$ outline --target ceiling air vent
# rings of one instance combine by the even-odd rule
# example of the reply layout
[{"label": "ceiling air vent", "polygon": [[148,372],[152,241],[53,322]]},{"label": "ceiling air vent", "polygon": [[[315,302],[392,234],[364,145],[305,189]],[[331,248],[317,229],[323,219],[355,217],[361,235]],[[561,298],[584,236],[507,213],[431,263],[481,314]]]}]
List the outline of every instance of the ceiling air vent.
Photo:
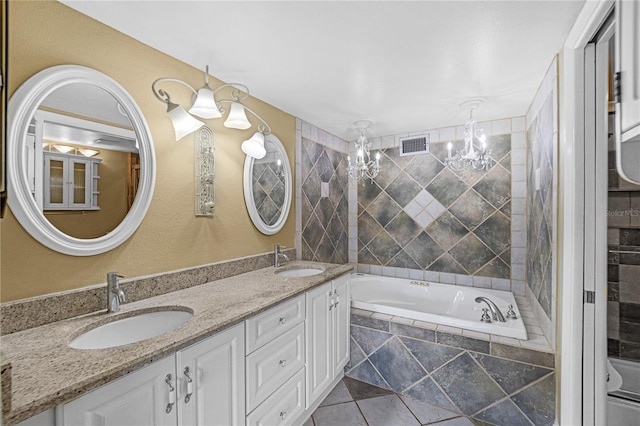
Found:
[{"label": "ceiling air vent", "polygon": [[399,138],[399,147],[400,151],[399,155],[403,156],[420,154],[429,153],[429,134],[425,134],[423,135],[417,135]]}]

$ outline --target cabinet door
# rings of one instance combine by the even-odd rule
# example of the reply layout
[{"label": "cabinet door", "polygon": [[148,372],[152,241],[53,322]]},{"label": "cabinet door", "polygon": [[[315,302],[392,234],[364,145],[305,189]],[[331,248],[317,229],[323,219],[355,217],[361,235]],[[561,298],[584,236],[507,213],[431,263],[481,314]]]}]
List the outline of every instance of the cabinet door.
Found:
[{"label": "cabinet door", "polygon": [[177,353],[177,367],[180,384],[178,394],[179,416],[179,425],[239,425],[245,423],[244,350],[244,324],[239,324],[210,338]]},{"label": "cabinet door", "polygon": [[341,374],[343,369],[349,360],[350,354],[350,298],[349,275],[337,278],[333,283],[334,298],[333,319],[333,346],[334,378]]},{"label": "cabinet door", "polygon": [[62,419],[63,425],[107,426],[175,425],[177,421],[177,411],[175,405],[170,405],[170,387],[175,388],[175,356],[170,356],[141,369],[129,374],[62,406]]},{"label": "cabinet door", "polygon": [[617,168],[620,176],[629,181],[640,184],[640,121],[640,0],[625,1],[617,0],[616,5],[616,52],[615,56],[616,68],[616,75],[619,85],[617,89],[618,95],[616,106],[616,136]]},{"label": "cabinet door", "polygon": [[44,207],[48,209],[65,209],[68,205],[68,182],[66,157],[46,154],[44,158],[45,163]]},{"label": "cabinet door", "polygon": [[331,317],[329,307],[331,303],[331,282],[306,292],[306,309],[307,313],[306,332],[306,349],[307,363],[306,378],[307,394],[306,398],[307,408],[329,385],[333,380],[332,347]]}]

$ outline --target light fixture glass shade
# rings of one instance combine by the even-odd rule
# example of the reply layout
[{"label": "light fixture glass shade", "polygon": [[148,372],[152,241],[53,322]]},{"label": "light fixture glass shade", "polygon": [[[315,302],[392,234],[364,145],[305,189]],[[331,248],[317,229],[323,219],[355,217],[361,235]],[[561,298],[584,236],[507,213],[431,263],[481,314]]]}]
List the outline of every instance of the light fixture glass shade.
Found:
[{"label": "light fixture glass shade", "polygon": [[251,123],[249,122],[245,112],[244,106],[238,102],[232,102],[229,114],[227,118],[224,123],[224,126],[228,128],[240,129],[242,130],[247,129],[251,127]]},{"label": "light fixture glass shade", "polygon": [[74,150],[75,148],[65,145],[60,145],[56,144],[54,145],[53,145],[56,150],[63,153],[68,153]]},{"label": "light fixture glass shade", "polygon": [[83,156],[87,157],[91,157],[95,156],[100,153],[99,152],[98,150],[82,148],[78,148],[78,152],[80,152]]},{"label": "light fixture glass shade", "polygon": [[264,146],[264,141],[265,137],[263,133],[257,131],[251,138],[243,142],[241,146],[241,150],[247,155],[254,158],[259,159],[263,158],[266,154],[266,150]]},{"label": "light fixture glass shade", "polygon": [[180,106],[171,102],[168,102],[167,112],[172,122],[175,133],[176,141],[181,139],[185,136],[197,130],[205,124],[190,115]]},{"label": "light fixture glass shade", "polygon": [[214,91],[206,84],[201,88],[199,89],[195,100],[192,106],[189,110],[189,113],[205,119],[209,119],[220,118],[222,115],[218,109],[214,97]]}]

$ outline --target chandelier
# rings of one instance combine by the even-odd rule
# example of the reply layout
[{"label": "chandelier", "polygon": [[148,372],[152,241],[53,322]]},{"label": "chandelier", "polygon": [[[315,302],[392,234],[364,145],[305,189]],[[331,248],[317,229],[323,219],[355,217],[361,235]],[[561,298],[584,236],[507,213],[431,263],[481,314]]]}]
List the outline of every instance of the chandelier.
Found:
[{"label": "chandelier", "polygon": [[447,146],[448,155],[444,163],[453,170],[460,171],[467,169],[482,170],[488,170],[493,166],[494,161],[491,157],[491,152],[487,145],[486,136],[482,128],[478,128],[477,123],[473,117],[473,112],[484,101],[478,98],[463,102],[459,105],[464,109],[468,109],[470,114],[469,120],[464,124],[464,148],[456,151],[455,155],[452,155],[453,143],[449,142]]},{"label": "chandelier", "polygon": [[368,120],[360,120],[355,122],[354,123],[354,127],[360,130],[360,135],[355,142],[356,156],[355,163],[351,163],[351,156],[347,157],[348,161],[347,172],[349,177],[357,180],[370,179],[373,183],[373,179],[380,173],[380,167],[379,163],[380,159],[380,152],[376,152],[373,160],[371,159],[370,150],[371,144],[367,139],[365,135],[365,131],[372,123]]}]

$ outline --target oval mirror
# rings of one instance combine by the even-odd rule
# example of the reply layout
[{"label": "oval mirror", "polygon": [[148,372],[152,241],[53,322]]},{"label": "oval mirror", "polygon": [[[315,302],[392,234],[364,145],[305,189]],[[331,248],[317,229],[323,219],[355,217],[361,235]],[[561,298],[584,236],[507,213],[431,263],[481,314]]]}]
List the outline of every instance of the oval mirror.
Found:
[{"label": "oval mirror", "polygon": [[245,203],[250,216],[255,227],[264,234],[271,235],[281,230],[285,223],[289,212],[292,194],[292,175],[286,151],[280,140],[273,133],[265,136],[264,146],[267,154],[259,160],[247,155],[245,161],[243,182]]},{"label": "oval mirror", "polygon": [[145,119],[136,103],[124,88],[103,73],[86,67],[71,65],[62,65],[43,70],[26,81],[13,95],[8,106],[7,167],[8,201],[11,210],[21,225],[39,242],[52,249],[69,255],[88,256],[106,252],[120,245],[132,235],[143,220],[151,201],[155,180],[155,157],[151,135]]}]

